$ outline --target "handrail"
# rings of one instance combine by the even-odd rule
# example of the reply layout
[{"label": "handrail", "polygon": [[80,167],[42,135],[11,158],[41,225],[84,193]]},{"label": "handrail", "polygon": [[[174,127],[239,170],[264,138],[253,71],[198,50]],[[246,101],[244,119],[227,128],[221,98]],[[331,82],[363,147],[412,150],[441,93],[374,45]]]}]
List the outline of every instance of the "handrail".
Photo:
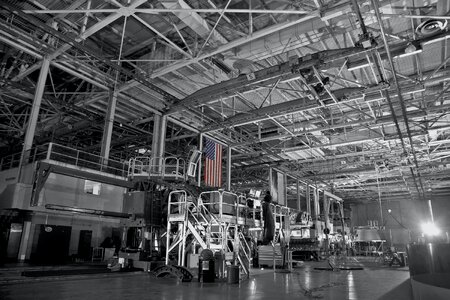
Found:
[{"label": "handrail", "polygon": [[[211,220],[214,220],[215,222],[215,224],[220,224],[220,223],[219,219],[214,215],[216,214],[211,213],[205,205],[199,196],[198,207],[203,209],[203,211],[207,212],[208,215],[210,215],[210,219],[209,224],[212,224]],[[200,196],[202,194],[201,192]]]},{"label": "handrail", "polygon": [[[202,217],[204,223],[209,224],[209,222],[204,215],[200,212],[199,213],[198,206],[194,204],[196,203],[190,202],[190,207],[192,207],[196,208],[197,212],[197,216],[201,216],[201,219]],[[196,216],[196,215],[192,210],[188,208],[188,211],[192,217],[193,217],[196,222],[200,224],[200,222]]]},{"label": "handrail", "polygon": [[185,170],[186,168],[184,159],[172,156],[166,157],[159,157],[137,156],[138,157],[131,158],[128,163],[128,177],[132,177],[140,175],[149,177],[152,176],[169,177],[186,180],[186,174]]},{"label": "handrail", "polygon": [[249,254],[251,251],[250,247],[245,239],[245,236],[241,233],[243,232],[239,232],[240,243],[244,245],[247,249],[245,250],[244,248],[244,252],[248,260],[250,260]]},{"label": "handrail", "polygon": [[[168,197],[167,214],[167,231],[170,232],[171,222],[170,215],[172,215],[171,210],[173,205],[178,205],[178,214],[183,216],[184,229],[186,227],[187,217],[187,193],[182,190],[176,190],[170,192]],[[178,255],[178,261],[184,264],[185,244],[185,229],[183,232],[179,232],[178,237],[171,245],[170,243],[170,234],[166,234],[166,253],[165,262],[167,266],[169,259],[169,254],[171,250],[175,248],[178,244],[182,244],[182,248]],[[179,194],[181,199],[177,199],[177,201],[171,202],[173,194]]]},{"label": "handrail", "polygon": [[[112,159],[106,159],[101,156],[51,142],[34,147],[27,151],[23,154],[24,160],[21,164],[27,164],[42,160],[53,160],[77,166],[113,174],[125,177],[127,168],[129,163]],[[4,170],[16,167],[19,167],[22,155],[22,153],[16,153],[2,158],[0,162],[0,170]]]},{"label": "handrail", "polygon": [[[246,260],[244,262],[239,251],[237,253],[239,262],[240,262],[243,267],[244,271],[247,275],[249,275],[250,263],[250,254],[251,250],[242,232],[240,232],[238,233],[239,241],[239,247],[242,251]],[[244,248],[246,247],[247,249]]]}]

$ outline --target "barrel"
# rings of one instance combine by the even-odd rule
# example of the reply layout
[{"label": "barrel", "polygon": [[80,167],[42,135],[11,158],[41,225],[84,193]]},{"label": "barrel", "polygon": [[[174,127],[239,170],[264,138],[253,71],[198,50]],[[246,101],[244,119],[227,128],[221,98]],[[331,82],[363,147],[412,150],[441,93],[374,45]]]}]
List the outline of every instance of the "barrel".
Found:
[{"label": "barrel", "polygon": [[227,283],[230,284],[238,284],[239,282],[239,266],[236,266],[232,265],[227,267]]}]

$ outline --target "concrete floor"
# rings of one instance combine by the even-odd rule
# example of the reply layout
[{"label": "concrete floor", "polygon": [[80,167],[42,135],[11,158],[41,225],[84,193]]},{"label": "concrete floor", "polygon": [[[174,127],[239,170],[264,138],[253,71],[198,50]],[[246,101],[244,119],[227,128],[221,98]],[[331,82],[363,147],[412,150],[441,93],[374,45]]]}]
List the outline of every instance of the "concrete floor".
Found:
[{"label": "concrete floor", "polygon": [[0,285],[0,299],[9,300],[89,299],[106,299],[110,300],[119,299],[161,299],[165,300],[188,299],[203,299],[207,300],[222,299],[362,299],[393,299],[397,300],[412,299],[411,289],[409,279],[409,273],[407,269],[376,268],[367,268],[363,270],[347,271],[322,271],[313,269],[320,264],[310,262],[296,269],[291,274],[275,273],[271,269],[261,270],[254,270],[250,279],[234,285],[223,283],[199,283],[195,281],[188,283],[184,283],[168,278],[164,279],[154,278],[146,273],[122,274],[114,274],[98,276],[94,275],[79,277],[51,278],[43,280]]}]

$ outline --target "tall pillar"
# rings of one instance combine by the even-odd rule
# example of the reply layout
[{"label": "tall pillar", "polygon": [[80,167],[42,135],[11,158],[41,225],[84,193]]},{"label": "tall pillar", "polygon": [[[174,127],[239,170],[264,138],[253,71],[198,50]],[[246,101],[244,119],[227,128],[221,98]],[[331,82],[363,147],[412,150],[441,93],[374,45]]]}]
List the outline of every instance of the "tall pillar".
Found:
[{"label": "tall pillar", "polygon": [[231,159],[232,161],[231,154],[232,149],[229,145],[227,148],[227,186],[227,190],[230,191],[231,191]]},{"label": "tall pillar", "polygon": [[154,116],[153,138],[152,140],[151,157],[154,163],[159,162],[157,168],[158,169],[154,171],[161,172],[162,160],[165,150],[165,143],[167,124],[167,116],[164,116],[156,114]]},{"label": "tall pillar", "polygon": [[306,186],[306,209],[308,214],[311,215],[311,189],[309,185],[307,183]]},{"label": "tall pillar", "polygon": [[324,194],[323,198],[324,220],[325,222],[325,227],[331,230],[330,225],[331,225],[330,220],[330,208],[331,202],[332,200],[325,195]]},{"label": "tall pillar", "polygon": [[314,190],[314,206],[313,204],[314,210],[314,217],[313,217],[317,234],[318,235],[320,234],[320,230],[319,221],[318,219],[320,214],[319,208],[320,209],[319,201],[320,197],[320,193],[318,189],[316,187]]},{"label": "tall pillar", "polygon": [[106,112],[104,129],[102,139],[101,151],[101,155],[105,160],[105,161],[109,159],[110,149],[111,145],[111,141],[113,129],[115,112],[117,103],[118,93],[117,91],[113,91],[110,96],[108,104],[107,112]]},{"label": "tall pillar", "polygon": [[45,85],[47,77],[50,64],[50,60],[44,57],[42,64],[36,88],[33,102],[29,118],[25,135],[24,143],[21,154],[17,177],[19,182],[23,182],[22,173],[22,166],[27,164],[30,155],[30,151],[33,145],[34,137],[35,133],[41,105],[42,101],[42,97],[45,89]]},{"label": "tall pillar", "polygon": [[201,152],[201,156],[198,163],[198,177],[197,184],[200,188],[201,184],[201,180],[202,168],[202,164],[203,146],[203,135],[204,134],[200,133],[199,138],[199,151]]},{"label": "tall pillar", "polygon": [[31,221],[25,221],[23,225],[22,235],[21,238],[18,255],[18,261],[19,261],[23,262],[24,260],[25,262],[28,243],[30,237],[31,231]]},{"label": "tall pillar", "polygon": [[316,188],[315,190],[314,205],[314,211],[316,218],[320,215],[320,190]]},{"label": "tall pillar", "polygon": [[25,137],[23,149],[23,158],[28,158],[29,153],[28,152],[32,147],[37,123],[39,114],[46,81],[50,64],[50,60],[44,57],[42,64],[35,92],[33,103],[31,110],[30,116],[28,122]]},{"label": "tall pillar", "polygon": [[297,208],[300,212],[301,210],[301,199],[300,188],[300,184],[298,180],[296,182],[297,198]]}]

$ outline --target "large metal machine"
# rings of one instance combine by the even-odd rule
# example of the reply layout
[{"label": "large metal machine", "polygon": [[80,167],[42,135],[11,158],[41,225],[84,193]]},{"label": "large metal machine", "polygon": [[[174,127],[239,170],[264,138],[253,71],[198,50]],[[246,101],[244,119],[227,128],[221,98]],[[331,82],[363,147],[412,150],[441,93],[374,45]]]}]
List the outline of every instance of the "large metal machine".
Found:
[{"label": "large metal machine", "polygon": [[197,256],[201,250],[208,249],[213,251],[216,262],[217,277],[225,278],[226,266],[239,265],[244,275],[249,276],[251,256],[251,239],[249,233],[249,229],[255,226],[254,220],[249,218],[249,213],[245,198],[236,194],[222,190],[202,192],[197,199],[184,190],[170,192],[168,204],[167,230],[166,241],[166,264],[176,264],[182,266],[196,267]]},{"label": "large metal machine", "polygon": [[[159,264],[172,265],[190,269],[200,268],[201,254],[204,249],[212,250],[215,263],[215,273],[217,278],[225,278],[228,266],[239,266],[242,274],[248,277],[251,264],[258,266],[262,265],[283,266],[292,261],[292,253],[303,259],[319,259],[321,252],[329,250],[328,235],[333,228],[333,222],[329,219],[331,203],[337,203],[342,206],[342,200],[330,193],[313,188],[307,212],[274,203],[266,204],[273,222],[265,220],[262,207],[262,200],[253,193],[242,195],[222,190],[203,191],[188,184],[188,173],[185,169],[183,160],[175,158],[134,158],[129,163],[129,178],[136,183],[136,190],[125,195],[124,210],[133,217],[124,221],[124,233],[123,240],[127,242],[126,246],[119,256],[135,260],[135,265],[147,260],[157,252],[163,259]],[[256,246],[264,241],[263,233],[267,226],[273,226],[274,235],[268,244]],[[144,263],[144,269],[154,269],[158,264]],[[323,205],[320,205],[320,195],[323,195]]]}]

